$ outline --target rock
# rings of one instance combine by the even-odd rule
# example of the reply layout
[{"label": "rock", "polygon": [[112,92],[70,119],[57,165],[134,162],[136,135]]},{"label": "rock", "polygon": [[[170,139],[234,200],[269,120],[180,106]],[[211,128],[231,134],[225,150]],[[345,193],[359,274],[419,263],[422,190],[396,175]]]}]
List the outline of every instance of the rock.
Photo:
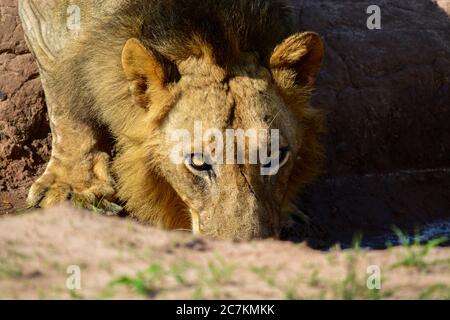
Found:
[{"label": "rock", "polygon": [[[406,169],[417,169],[449,167],[450,161],[450,73],[450,5],[448,0],[410,0],[345,1],[331,0],[291,0],[299,13],[298,18],[301,29],[319,32],[325,40],[327,53],[325,65],[318,82],[314,101],[316,106],[328,112],[328,133],[326,137],[328,156],[327,171],[329,175],[362,174],[379,172],[383,173]],[[369,16],[366,12],[367,8],[376,3],[381,9],[382,30],[369,30],[366,23]]]},{"label": "rock", "polygon": [[33,58],[27,48],[17,13],[17,0],[4,0],[0,5],[0,51],[0,180],[0,184],[9,189],[14,189],[24,185],[29,185],[36,173],[41,170],[44,164],[48,159],[50,145],[49,132],[49,127],[46,115],[44,97],[39,79],[38,70]]}]

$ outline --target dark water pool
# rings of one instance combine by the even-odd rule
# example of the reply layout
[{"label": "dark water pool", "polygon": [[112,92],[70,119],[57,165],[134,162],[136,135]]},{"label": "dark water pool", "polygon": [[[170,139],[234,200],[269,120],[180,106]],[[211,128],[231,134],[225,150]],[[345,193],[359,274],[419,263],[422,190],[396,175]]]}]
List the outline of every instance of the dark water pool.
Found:
[{"label": "dark water pool", "polygon": [[[383,249],[392,246],[397,246],[405,244],[411,244],[418,242],[424,244],[435,239],[441,239],[443,245],[450,245],[450,219],[431,223],[418,228],[413,232],[400,232],[396,230],[385,234],[380,235],[362,236],[360,243],[360,247],[368,249]],[[340,244],[344,248],[351,248],[354,244],[354,240],[352,241],[346,241]]]}]

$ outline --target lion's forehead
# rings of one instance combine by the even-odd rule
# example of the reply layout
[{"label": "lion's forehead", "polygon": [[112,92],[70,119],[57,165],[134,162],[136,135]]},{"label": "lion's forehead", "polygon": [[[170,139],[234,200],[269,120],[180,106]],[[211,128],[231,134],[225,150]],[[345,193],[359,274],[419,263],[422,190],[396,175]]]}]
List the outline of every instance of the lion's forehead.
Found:
[{"label": "lion's forehead", "polygon": [[180,81],[179,97],[168,117],[165,127],[166,131],[183,129],[192,133],[201,126],[201,130],[217,129],[221,130],[230,129],[268,129],[279,129],[288,140],[296,138],[296,126],[293,116],[278,93],[276,88],[271,81],[266,78],[254,78],[243,76],[237,76],[223,82],[213,81],[206,76],[199,77],[190,76]]}]

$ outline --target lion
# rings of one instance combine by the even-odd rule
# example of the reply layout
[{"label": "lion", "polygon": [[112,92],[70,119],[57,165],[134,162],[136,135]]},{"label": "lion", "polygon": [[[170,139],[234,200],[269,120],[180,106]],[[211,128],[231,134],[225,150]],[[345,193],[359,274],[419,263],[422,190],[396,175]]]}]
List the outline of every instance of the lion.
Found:
[{"label": "lion", "polygon": [[[324,45],[320,36],[313,32],[294,32],[289,5],[281,0],[107,0],[101,1],[79,0],[19,0],[19,8],[27,42],[37,60],[46,97],[53,139],[51,158],[44,173],[31,187],[27,201],[30,206],[46,208],[68,200],[81,201],[87,207],[106,206],[121,203],[130,215],[147,224],[170,230],[188,230],[198,235],[221,239],[247,240],[278,237],[281,225],[292,210],[294,197],[320,174],[324,153],[320,138],[323,128],[323,114],[311,106],[310,101],[314,85],[324,59]],[[280,147],[272,156],[277,158],[276,175],[262,176],[260,169],[268,163],[223,164],[207,161],[208,154],[195,154],[191,149],[185,152],[186,162],[173,163],[171,153],[178,143],[169,137],[174,131],[181,130],[194,134],[194,127],[200,121],[203,127],[223,131],[230,129],[279,130]],[[109,135],[114,139],[114,156],[105,140]],[[199,141],[206,145],[212,141]]]}]

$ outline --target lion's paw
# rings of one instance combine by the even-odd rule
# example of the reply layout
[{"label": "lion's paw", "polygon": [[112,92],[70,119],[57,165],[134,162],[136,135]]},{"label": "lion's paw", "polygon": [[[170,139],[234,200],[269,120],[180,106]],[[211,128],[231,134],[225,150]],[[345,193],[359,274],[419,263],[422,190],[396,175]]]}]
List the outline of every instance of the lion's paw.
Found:
[{"label": "lion's paw", "polygon": [[115,192],[112,183],[98,180],[73,183],[68,182],[67,179],[62,179],[50,173],[46,173],[38,180],[32,186],[28,195],[27,202],[30,208],[46,208],[54,206],[64,202],[69,201],[76,207],[91,210],[102,214],[111,215],[116,215],[123,211],[122,207],[112,202]]}]

